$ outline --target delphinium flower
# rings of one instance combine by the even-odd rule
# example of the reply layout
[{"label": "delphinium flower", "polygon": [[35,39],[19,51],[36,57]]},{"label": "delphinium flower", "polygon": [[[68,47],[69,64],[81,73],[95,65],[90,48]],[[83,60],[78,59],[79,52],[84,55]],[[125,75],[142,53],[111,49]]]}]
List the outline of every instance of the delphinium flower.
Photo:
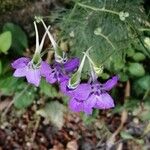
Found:
[{"label": "delphinium flower", "polygon": [[102,84],[103,83],[98,82],[96,74],[92,70],[90,82],[78,84],[75,88],[71,89],[71,87],[69,84],[69,83],[71,79],[65,81],[61,83],[61,91],[70,97],[69,103],[69,107],[72,111],[77,112],[84,112],[87,114],[92,114],[93,108],[104,109],[114,108],[114,102],[112,98],[108,93],[117,83],[118,81],[118,76],[115,76],[110,79],[106,82]]},{"label": "delphinium flower", "polygon": [[[35,31],[36,35],[36,49],[32,59],[31,58],[23,57],[20,58],[16,60],[11,64],[14,69],[16,69],[13,75],[13,76],[18,77],[26,77],[28,83],[34,84],[35,86],[39,86],[41,78],[41,76],[45,76],[49,70],[49,65],[44,61],[42,61],[40,54],[41,50],[42,50],[45,38],[47,34],[45,31],[45,34],[44,34],[40,44],[39,43],[39,37],[36,22],[34,22]],[[49,30],[49,27],[48,28]]]},{"label": "delphinium flower", "polygon": [[76,70],[79,64],[79,59],[77,58],[73,58],[71,59],[70,59],[63,63],[59,63],[55,61],[54,62],[50,67],[50,71],[48,73],[47,71],[46,77],[46,81],[52,84],[53,83],[57,82],[60,83],[65,80],[68,79],[69,79],[69,75],[74,71]]},{"label": "delphinium flower", "polygon": [[74,58],[68,59],[66,53],[62,50],[61,50],[55,41],[53,37],[50,32],[49,32],[47,27],[43,20],[39,18],[39,19],[42,23],[45,29],[52,44],[54,51],[54,59],[55,57],[54,63],[50,66],[48,67],[50,68],[46,75],[45,74],[46,80],[46,81],[52,84],[53,83],[57,82],[59,83],[69,78],[69,75],[78,68],[79,64],[79,58]]}]

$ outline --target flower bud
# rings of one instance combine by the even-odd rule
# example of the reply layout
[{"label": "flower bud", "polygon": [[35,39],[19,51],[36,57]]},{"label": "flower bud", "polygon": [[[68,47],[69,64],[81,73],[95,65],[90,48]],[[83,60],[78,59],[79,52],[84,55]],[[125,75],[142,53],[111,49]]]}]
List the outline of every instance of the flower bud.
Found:
[{"label": "flower bud", "polygon": [[72,76],[69,81],[68,86],[70,89],[75,89],[79,84],[81,80],[81,74],[84,64],[86,56],[88,52],[91,48],[90,48],[85,52],[79,67],[77,71],[78,72],[75,72]]}]

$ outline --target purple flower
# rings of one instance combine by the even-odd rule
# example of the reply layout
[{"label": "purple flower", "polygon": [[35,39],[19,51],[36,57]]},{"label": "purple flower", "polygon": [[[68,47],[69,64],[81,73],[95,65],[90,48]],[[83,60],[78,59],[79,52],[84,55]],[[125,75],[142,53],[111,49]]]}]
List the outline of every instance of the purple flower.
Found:
[{"label": "purple flower", "polygon": [[46,77],[46,81],[52,84],[56,82],[62,82],[67,79],[69,79],[69,74],[77,69],[79,65],[79,59],[77,58],[73,58],[71,59],[70,59],[67,61],[63,63],[59,63],[55,61],[55,62],[50,68],[45,77]]},{"label": "purple flower", "polygon": [[108,91],[112,89],[117,83],[118,79],[118,76],[114,76],[105,83],[103,84],[99,83],[97,80],[95,82],[83,84],[79,84],[79,86],[74,90],[72,90],[68,89],[67,84],[68,84],[68,80],[63,81],[60,86],[62,92],[71,97],[70,101],[69,102],[69,107],[72,111],[77,112],[84,112],[87,114],[92,114],[93,108],[104,109],[114,108],[114,102],[112,98],[108,93]]},{"label": "purple flower", "polygon": [[22,57],[16,60],[11,64],[14,69],[16,69],[13,75],[13,76],[18,77],[26,77],[27,81],[30,83],[36,85],[34,86],[39,86],[41,78],[41,76],[45,76],[49,70],[49,66],[46,62],[42,61],[41,62],[39,65],[35,65],[30,58]]}]

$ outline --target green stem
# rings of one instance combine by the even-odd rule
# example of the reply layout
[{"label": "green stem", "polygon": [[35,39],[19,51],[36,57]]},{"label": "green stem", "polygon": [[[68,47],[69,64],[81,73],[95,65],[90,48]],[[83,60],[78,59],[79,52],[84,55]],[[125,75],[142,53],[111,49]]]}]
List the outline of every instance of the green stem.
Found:
[{"label": "green stem", "polygon": [[115,15],[119,15],[119,12],[113,11],[114,10],[110,10],[103,8],[99,8],[87,5],[81,3],[77,3],[78,5],[79,6],[85,8],[91,9],[91,10],[105,12],[110,13]]},{"label": "green stem", "polygon": [[150,53],[148,49],[146,48],[144,44],[138,31],[139,30],[135,28],[132,24],[133,23],[129,23],[127,20],[126,22],[129,26],[135,33],[136,34],[139,41],[142,45],[144,47],[143,51],[144,51],[146,55],[147,53],[147,55],[150,59]]},{"label": "green stem", "polygon": [[145,92],[142,100],[145,100],[149,94],[150,90],[150,89],[147,89],[146,92]]},{"label": "green stem", "polygon": [[110,41],[108,37],[101,33],[98,34],[105,39],[112,47],[114,50],[115,48],[115,47],[111,41]]},{"label": "green stem", "polygon": [[145,31],[150,32],[150,28],[141,28],[137,30],[140,30],[138,31],[144,32]]}]

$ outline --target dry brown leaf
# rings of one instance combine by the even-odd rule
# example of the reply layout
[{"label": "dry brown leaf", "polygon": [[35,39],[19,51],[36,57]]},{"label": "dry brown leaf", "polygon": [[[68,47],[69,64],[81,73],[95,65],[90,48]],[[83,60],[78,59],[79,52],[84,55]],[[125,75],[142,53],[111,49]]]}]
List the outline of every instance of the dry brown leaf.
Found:
[{"label": "dry brown leaf", "polygon": [[78,150],[78,145],[76,140],[73,140],[67,143],[67,150]]},{"label": "dry brown leaf", "polygon": [[10,101],[11,100],[6,99],[6,100],[0,102],[0,111],[2,111],[9,105]]}]

